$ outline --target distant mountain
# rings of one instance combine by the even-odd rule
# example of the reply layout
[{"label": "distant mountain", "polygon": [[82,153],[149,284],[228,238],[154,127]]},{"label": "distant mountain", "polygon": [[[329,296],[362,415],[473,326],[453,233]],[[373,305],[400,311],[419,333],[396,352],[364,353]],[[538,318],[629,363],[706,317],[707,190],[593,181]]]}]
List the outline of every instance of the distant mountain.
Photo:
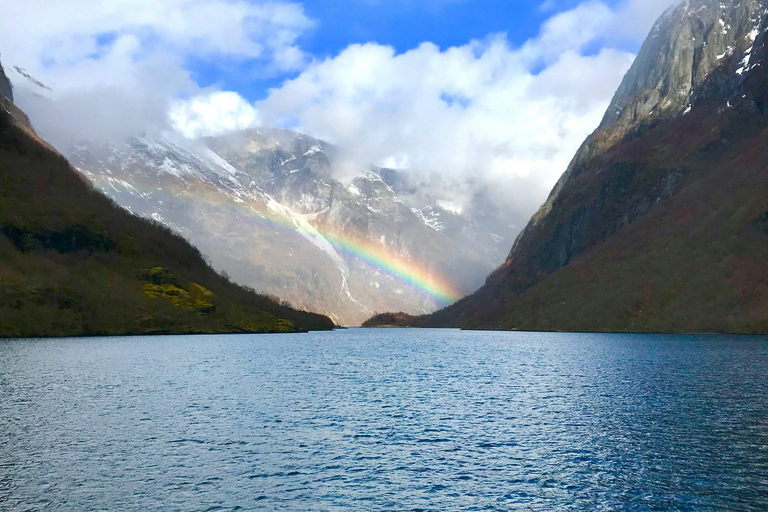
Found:
[{"label": "distant mountain", "polygon": [[13,103],[12,89],[4,71],[0,66],[0,237],[0,337],[18,337],[168,333],[283,332],[334,328],[333,322],[327,317],[295,310],[274,300],[234,284],[214,271],[188,242],[161,225],[141,219],[118,207],[109,199],[93,189],[63,157],[37,136],[24,115]]},{"label": "distant mountain", "polygon": [[431,196],[429,190],[410,181],[407,175],[391,169],[372,169],[344,183],[335,177],[335,147],[311,137],[285,130],[263,128],[197,142],[169,135],[138,138],[121,145],[81,144],[67,152],[72,162],[95,186],[128,210],[166,225],[195,244],[217,269],[227,272],[234,280],[287,301],[296,306],[326,314],[342,325],[357,325],[376,312],[394,309],[420,314],[429,313],[478,288],[486,275],[502,261],[514,229],[502,223],[479,195],[471,208],[463,212]]},{"label": "distant mountain", "polygon": [[768,0],[689,0],[667,11],[656,23],[615,96],[599,128],[585,142],[543,206],[519,236],[505,263],[494,272],[479,291],[450,307],[418,321],[423,325],[532,330],[712,332],[768,333],[768,91],[766,32],[768,28]]},{"label": "distant mountain", "polygon": [[383,313],[375,315],[363,323],[361,327],[372,328],[403,327],[410,327],[418,324],[419,320],[419,317],[407,314],[402,312],[396,313]]}]

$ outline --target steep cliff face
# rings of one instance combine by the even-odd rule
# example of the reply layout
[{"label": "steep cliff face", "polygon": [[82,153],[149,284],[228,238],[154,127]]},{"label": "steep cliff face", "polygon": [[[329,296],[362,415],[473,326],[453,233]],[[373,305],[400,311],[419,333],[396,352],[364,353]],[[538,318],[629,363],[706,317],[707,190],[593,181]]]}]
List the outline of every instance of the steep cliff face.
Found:
[{"label": "steep cliff face", "polygon": [[0,107],[10,116],[9,120],[11,120],[17,125],[22,127],[30,133],[30,135],[35,136],[28,118],[25,113],[20,110],[13,102],[13,90],[11,82],[1,64],[0,67]]},{"label": "steep cliff face", "polygon": [[[765,44],[768,13],[766,0],[731,1],[689,0],[666,12],[657,22],[615,96],[600,126],[585,142],[547,200],[516,241],[506,263],[491,275],[480,292],[424,322],[480,327],[581,330],[707,330],[753,332],[768,329],[768,315],[761,317],[765,301],[759,293],[765,278],[760,266],[750,266],[766,241],[754,234],[756,219],[766,210],[764,188],[766,169],[763,157],[766,95]],[[737,279],[737,265],[750,269],[760,279]],[[601,266],[590,269],[586,262]]]},{"label": "steep cliff face", "polygon": [[[623,140],[639,137],[646,130],[663,121],[669,121],[688,113],[698,104],[734,98],[743,90],[746,77],[762,66],[755,48],[761,48],[764,43],[768,12],[765,0],[749,0],[739,1],[687,0],[665,12],[655,24],[614,97],[599,127],[584,143],[546,201],[517,240],[508,260],[529,257],[525,252],[540,234],[534,232],[550,212],[559,195],[571,180],[580,174],[595,167],[594,160]],[[582,218],[573,218],[573,236],[554,232],[549,244],[550,254],[542,261],[543,267],[550,270],[566,264],[573,254],[585,250],[583,235],[599,207],[579,214]],[[626,222],[645,212],[655,199],[673,193],[678,175],[661,172],[652,186],[633,191],[636,210],[627,212],[620,222]],[[600,233],[601,238],[611,233],[612,229],[608,230]],[[616,173],[625,177],[630,171]]]},{"label": "steep cliff face", "polygon": [[[677,7],[669,10],[657,21],[634,63],[619,88],[598,130],[598,136],[608,141],[617,141],[634,130],[660,119],[674,118],[696,103],[710,97],[729,98],[737,93],[745,74],[757,63],[750,60],[756,38],[765,32],[766,14],[765,2],[758,0],[723,1],[701,0],[687,0]],[[720,75],[713,80],[715,71]]]}]

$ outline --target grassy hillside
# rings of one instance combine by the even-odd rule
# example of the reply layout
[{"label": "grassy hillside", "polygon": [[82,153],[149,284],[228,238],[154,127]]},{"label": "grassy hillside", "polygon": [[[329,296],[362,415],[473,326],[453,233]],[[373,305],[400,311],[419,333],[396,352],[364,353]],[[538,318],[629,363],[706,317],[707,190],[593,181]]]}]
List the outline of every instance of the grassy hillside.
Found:
[{"label": "grassy hillside", "polygon": [[[0,111],[0,336],[51,336],[165,333],[281,332],[332,328],[333,324],[327,317],[298,311],[235,284],[213,271],[198,252],[183,239],[163,227],[135,217],[92,189],[61,156],[27,129],[13,120],[6,109]],[[3,100],[5,108],[12,105]]]}]

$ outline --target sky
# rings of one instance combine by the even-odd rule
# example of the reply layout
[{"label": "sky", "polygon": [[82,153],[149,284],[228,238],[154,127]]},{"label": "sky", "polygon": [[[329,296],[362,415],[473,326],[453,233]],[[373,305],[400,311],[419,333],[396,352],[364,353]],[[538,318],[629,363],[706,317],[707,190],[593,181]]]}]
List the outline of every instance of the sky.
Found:
[{"label": "sky", "polygon": [[308,0],[304,2],[248,0],[4,0],[0,5],[0,58],[7,69],[17,65],[52,89],[44,90],[12,72],[17,102],[29,115],[38,131],[60,149],[81,139],[115,141],[146,132],[175,130],[192,139],[251,127],[276,126],[294,129],[336,144],[340,147],[339,177],[350,177],[375,164],[399,168],[425,183],[435,183],[441,199],[462,206],[477,189],[491,190],[496,201],[524,223],[546,196],[586,136],[594,130],[655,19],[676,0]]}]

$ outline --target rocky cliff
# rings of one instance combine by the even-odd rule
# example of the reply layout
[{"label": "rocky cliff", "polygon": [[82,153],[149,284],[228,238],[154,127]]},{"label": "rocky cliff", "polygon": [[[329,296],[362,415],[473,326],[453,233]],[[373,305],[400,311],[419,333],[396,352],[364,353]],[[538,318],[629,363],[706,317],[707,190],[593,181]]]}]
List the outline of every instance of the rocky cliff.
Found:
[{"label": "rocky cliff", "polygon": [[423,321],[430,325],[459,325],[467,327],[569,330],[765,332],[768,328],[765,265],[766,231],[761,229],[768,206],[766,200],[766,101],[768,97],[765,52],[768,4],[765,0],[730,1],[689,0],[669,10],[658,20],[616,94],[599,128],[587,139],[545,203],[517,239],[505,264],[492,274],[481,291]]},{"label": "rocky cliff", "polygon": [[0,64],[0,100],[6,100],[12,103],[13,101],[13,96],[12,85],[5,72]]},{"label": "rocky cliff", "polygon": [[21,126],[33,136],[35,136],[28,118],[25,113],[20,110],[14,103],[12,84],[1,64],[0,66],[0,107],[10,116],[9,120],[13,121],[17,126]]}]

